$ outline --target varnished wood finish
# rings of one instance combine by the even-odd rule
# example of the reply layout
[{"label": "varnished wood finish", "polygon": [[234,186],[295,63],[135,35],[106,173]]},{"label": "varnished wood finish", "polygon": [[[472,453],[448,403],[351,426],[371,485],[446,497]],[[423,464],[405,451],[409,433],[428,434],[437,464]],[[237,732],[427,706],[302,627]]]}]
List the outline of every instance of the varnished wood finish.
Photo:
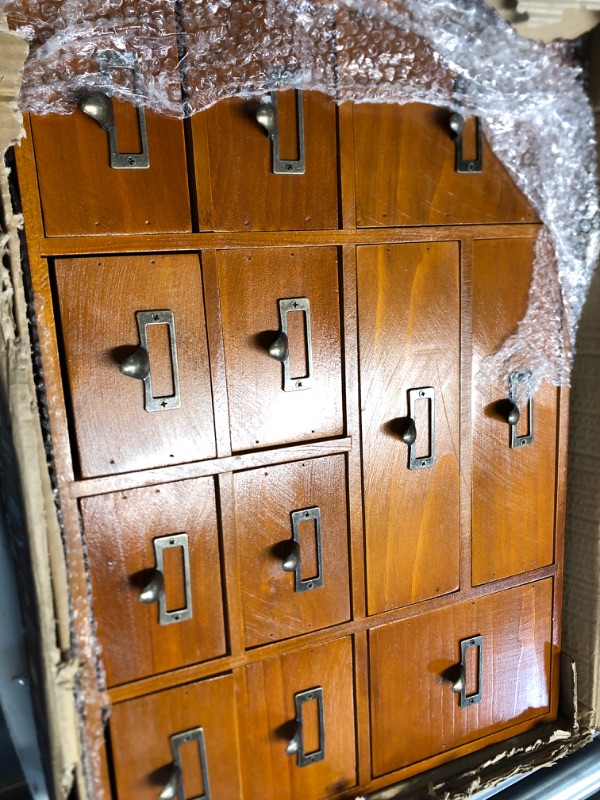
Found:
[{"label": "varnished wood finish", "polygon": [[[240,799],[238,732],[233,681],[232,676],[224,676],[137,699],[114,707],[111,713],[110,726],[118,800],[155,800],[168,781],[173,761],[169,736],[202,726],[204,733],[208,774],[211,797],[235,800]],[[202,784],[198,759],[186,751],[182,774],[187,798],[201,796],[206,789]]]},{"label": "varnished wood finish", "polygon": [[[475,223],[530,222],[536,219],[533,210],[515,185],[504,167],[493,154],[484,138],[483,149],[483,168],[481,173],[463,174],[455,172],[455,147],[449,125],[450,111],[416,103],[404,104],[354,104],[355,171],[358,227],[418,225],[441,225],[461,223]],[[474,136],[474,121],[465,125],[465,156],[469,138]]]},{"label": "varnished wood finish", "polygon": [[[459,582],[460,493],[459,476],[460,395],[459,390],[460,300],[458,246],[452,243],[358,248],[358,282],[359,338],[363,445],[368,597],[368,611],[372,614],[456,590]],[[435,391],[435,463],[429,468],[413,470],[408,469],[409,447],[401,440],[401,420],[408,417],[408,390],[432,386]],[[426,455],[430,448],[430,431],[427,416],[427,401],[418,402],[416,455]]]},{"label": "varnished wood finish", "polygon": [[[504,375],[496,380],[485,373],[477,374],[484,366],[484,359],[497,351],[506,338],[512,334],[527,308],[534,244],[531,239],[509,241],[493,240],[475,242],[473,248],[473,342],[474,350],[473,473],[472,501],[473,515],[472,547],[473,557],[473,583],[478,584],[536,568],[552,562],[554,555],[554,541],[557,428],[557,388],[544,383],[534,396],[534,438],[532,444],[515,450],[509,447],[510,427],[501,412],[501,402],[508,397],[508,377]],[[526,431],[527,410],[522,406],[521,414],[525,427],[519,433]],[[530,366],[525,356],[518,368],[524,369]]]},{"label": "varnished wood finish", "polygon": [[[156,256],[106,257],[57,261],[56,272],[62,329],[81,473],[88,477],[215,457],[215,437],[203,307],[200,265],[197,255]],[[181,394],[181,408],[149,412],[145,410],[142,381],[121,375],[119,361],[133,353],[139,343],[135,311],[170,309],[174,315]],[[151,371],[158,367],[164,372],[171,368],[169,347],[162,348],[158,359],[150,346]]]},{"label": "varnished wood finish", "polygon": [[[205,173],[209,171],[211,192],[199,196],[199,215],[215,230],[249,231],[258,230],[309,230],[338,227],[336,104],[331,98],[316,92],[304,92],[305,174],[275,174],[272,170],[271,144],[265,131],[257,122],[254,116],[259,103],[235,98],[225,100],[191,119],[194,141],[200,140],[195,159],[196,178],[199,186],[206,186]],[[281,154],[283,158],[297,158],[296,113],[294,91],[278,92],[279,126]],[[207,129],[209,164],[201,156],[206,152],[202,141],[204,125]],[[207,203],[212,202],[212,215],[205,211]]]},{"label": "varnished wood finish", "polygon": [[[259,796],[265,800],[313,800],[333,796],[356,784],[356,769],[351,639],[342,638],[320,646],[299,650],[286,656],[250,665],[246,669],[246,690],[241,699],[253,724],[241,731],[242,764],[245,796],[251,798]],[[296,765],[296,757],[285,753],[286,746],[295,733],[295,693],[322,686],[323,694],[325,737],[325,758],[303,768]],[[316,748],[318,743],[316,720],[307,708],[307,720],[302,731],[308,752]]]},{"label": "varnished wood finish", "polygon": [[[47,236],[76,236],[100,234],[122,234],[191,231],[190,204],[185,155],[183,123],[146,110],[146,119],[150,167],[146,169],[111,169],[108,134],[92,119],[77,109],[72,115],[49,115],[31,118],[33,139],[45,230]],[[120,149],[126,153],[129,140],[135,153],[138,131],[137,112],[131,106],[114,102]]]},{"label": "varnished wood finish", "polygon": [[[214,482],[211,477],[83,499],[81,505],[84,529],[89,555],[94,612],[103,649],[103,658],[109,686],[224,655],[226,651]],[[156,566],[153,540],[180,532],[188,535],[192,619],[160,625],[158,603],[147,605],[139,601],[140,592],[148,583]],[[178,563],[170,565],[165,552],[165,592],[167,611],[174,611],[185,606],[184,573],[181,547],[170,551]]]},{"label": "varnished wood finish", "polygon": [[[246,646],[250,647],[294,636],[348,620],[350,616],[350,600],[345,457],[341,455],[309,460],[239,473],[234,476],[235,514],[235,533],[237,537]],[[321,527],[322,586],[303,592],[295,592],[295,573],[283,571],[283,562],[289,554],[292,540],[291,512],[316,507],[320,509]],[[302,580],[317,576],[317,549],[315,523],[311,521],[299,525],[301,569]]]},{"label": "varnished wood finish", "polygon": [[[287,249],[236,251],[219,251],[217,255],[229,404],[232,450],[241,451],[290,442],[337,436],[344,432],[342,410],[342,368],[338,268],[338,254],[335,248],[313,250],[291,248]],[[310,389],[296,391],[283,391],[283,365],[268,354],[268,347],[277,337],[280,325],[278,299],[301,297],[310,300],[314,384]],[[289,336],[292,377],[303,375],[303,365],[292,363],[293,352],[297,355],[305,342],[301,329],[297,325]],[[287,316],[305,317],[300,311]]]},{"label": "varnished wood finish", "polygon": [[[499,594],[464,603],[407,621],[375,629],[370,634],[371,698],[373,738],[373,775],[381,775],[547,712],[550,701],[550,668],[552,641],[552,581],[548,580]],[[460,640],[478,635],[483,637],[483,680],[481,702],[461,709],[451,684],[459,677],[456,666],[460,661]],[[467,668],[467,695],[478,691],[474,659]],[[398,725],[398,714],[402,719],[402,725]]]}]

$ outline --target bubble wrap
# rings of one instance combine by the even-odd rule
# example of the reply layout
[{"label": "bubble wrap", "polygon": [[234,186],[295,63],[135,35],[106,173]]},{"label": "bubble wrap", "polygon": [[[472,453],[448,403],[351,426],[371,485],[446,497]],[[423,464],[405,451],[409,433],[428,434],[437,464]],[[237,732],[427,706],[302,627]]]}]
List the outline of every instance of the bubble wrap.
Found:
[{"label": "bubble wrap", "polygon": [[[523,39],[482,0],[320,0],[179,0],[0,0],[12,27],[29,39],[31,50],[23,79],[22,108],[35,113],[69,113],[83,92],[103,88],[94,53],[103,48],[132,51],[137,56],[145,105],[168,116],[188,116],[230,96],[261,97],[276,84],[319,90],[342,102],[426,102],[481,116],[488,141],[546,225],[538,240],[528,311],[515,332],[482,369],[497,374],[528,367],[534,370],[533,390],[544,378],[554,384],[568,384],[576,330],[600,244],[593,116],[582,85],[580,71],[570,63],[566,44],[545,45]],[[123,79],[112,88],[115,98],[133,100],[133,86]]]}]

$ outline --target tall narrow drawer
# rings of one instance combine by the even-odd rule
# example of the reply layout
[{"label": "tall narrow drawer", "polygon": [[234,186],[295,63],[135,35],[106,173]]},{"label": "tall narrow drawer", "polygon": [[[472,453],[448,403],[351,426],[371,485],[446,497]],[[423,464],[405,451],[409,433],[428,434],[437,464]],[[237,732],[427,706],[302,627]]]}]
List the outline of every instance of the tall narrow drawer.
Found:
[{"label": "tall narrow drawer", "polygon": [[346,621],[350,618],[349,553],[347,521],[345,456],[337,455],[242,472],[234,475],[235,521],[246,647],[250,647],[298,635]]},{"label": "tall narrow drawer", "polygon": [[214,457],[215,437],[200,263],[197,254],[180,255],[148,255],[60,259],[55,264],[60,313],[60,320],[81,475],[89,477],[169,465]]},{"label": "tall narrow drawer", "polygon": [[109,687],[122,683],[224,655],[226,649],[214,478],[201,478],[153,487],[148,487],[82,499],[81,510],[89,557],[94,612]]},{"label": "tall narrow drawer", "polygon": [[552,580],[548,579],[468,602],[462,603],[372,630],[369,635],[370,651],[371,712],[374,775],[379,776],[540,716],[549,711],[552,637]]}]

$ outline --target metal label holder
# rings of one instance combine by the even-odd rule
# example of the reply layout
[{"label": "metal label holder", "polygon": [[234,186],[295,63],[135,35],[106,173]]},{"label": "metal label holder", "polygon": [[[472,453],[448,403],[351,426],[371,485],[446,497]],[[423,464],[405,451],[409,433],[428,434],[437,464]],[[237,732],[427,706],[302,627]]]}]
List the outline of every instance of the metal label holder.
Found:
[{"label": "metal label holder", "polygon": [[156,562],[156,570],[164,576],[164,550],[180,547],[183,552],[185,607],[172,611],[167,611],[167,603],[166,592],[162,591],[158,596],[159,612],[159,625],[166,625],[183,622],[192,619],[193,614],[192,605],[188,535],[183,533],[156,538],[153,542]]},{"label": "metal label holder", "polygon": [[[291,517],[295,558],[293,569],[295,577],[295,593],[302,593],[323,587],[324,582],[322,554],[321,515],[319,507],[313,507],[291,512]],[[317,567],[317,576],[305,579],[302,578],[302,565],[300,541],[300,524],[314,519],[315,525]]]},{"label": "metal label holder", "polygon": [[174,316],[173,312],[169,310],[156,310],[152,311],[136,311],[136,319],[139,333],[140,347],[148,352],[147,327],[151,325],[168,324],[173,386],[173,395],[164,397],[154,397],[152,389],[152,381],[150,369],[142,379],[144,384],[144,403],[146,411],[164,411],[179,408],[181,404],[179,374]]},{"label": "metal label holder", "polygon": [[[534,434],[534,408],[533,397],[530,396],[528,400],[528,434],[517,436],[517,422],[510,423],[510,447],[514,449],[533,444]],[[532,372],[530,368],[525,370],[512,372],[509,376],[509,400],[516,405],[517,401],[517,388],[520,383],[530,383],[532,376]]]},{"label": "metal label holder", "polygon": [[[461,671],[462,683],[459,693],[459,706],[462,708],[477,704],[481,701],[483,689],[483,638],[480,634],[460,641],[461,660],[460,665]],[[468,650],[479,647],[478,666],[477,691],[470,695],[466,695],[466,661]]]},{"label": "metal label holder", "polygon": [[417,457],[417,439],[416,435],[409,447],[408,469],[413,470],[423,469],[433,466],[435,462],[435,389],[432,387],[423,387],[408,390],[408,398],[409,418],[414,421],[415,417],[415,409],[417,401],[428,401],[429,413],[429,441],[428,456]]},{"label": "metal label holder", "polygon": [[[325,759],[325,731],[323,687],[316,687],[295,694],[296,728],[294,736],[285,750],[288,755],[297,755],[297,767],[306,767]],[[303,725],[303,707],[306,702],[317,701],[318,707],[319,747],[315,750],[306,754],[304,748]]]}]

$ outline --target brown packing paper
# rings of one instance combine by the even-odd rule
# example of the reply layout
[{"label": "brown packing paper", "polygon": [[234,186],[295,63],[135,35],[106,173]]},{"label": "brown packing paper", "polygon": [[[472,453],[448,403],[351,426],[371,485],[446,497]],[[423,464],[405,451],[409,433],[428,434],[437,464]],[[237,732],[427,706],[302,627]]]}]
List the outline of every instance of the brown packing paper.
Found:
[{"label": "brown packing paper", "polygon": [[0,178],[0,385],[9,407],[13,441],[19,468],[23,511],[26,524],[34,584],[33,591],[38,602],[31,605],[37,617],[26,625],[37,633],[39,649],[36,660],[40,668],[46,728],[40,738],[49,744],[52,790],[56,798],[67,798],[81,760],[78,726],[74,695],[75,665],[69,660],[70,628],[66,570],[52,488],[47,468],[33,377],[25,297],[22,280],[19,232],[23,219],[12,211],[8,180],[10,171],[4,166],[4,154],[8,147],[18,142],[24,132],[17,102],[23,63],[27,54],[27,44],[19,37],[8,31],[4,17],[0,14],[0,153],[2,157]]}]

